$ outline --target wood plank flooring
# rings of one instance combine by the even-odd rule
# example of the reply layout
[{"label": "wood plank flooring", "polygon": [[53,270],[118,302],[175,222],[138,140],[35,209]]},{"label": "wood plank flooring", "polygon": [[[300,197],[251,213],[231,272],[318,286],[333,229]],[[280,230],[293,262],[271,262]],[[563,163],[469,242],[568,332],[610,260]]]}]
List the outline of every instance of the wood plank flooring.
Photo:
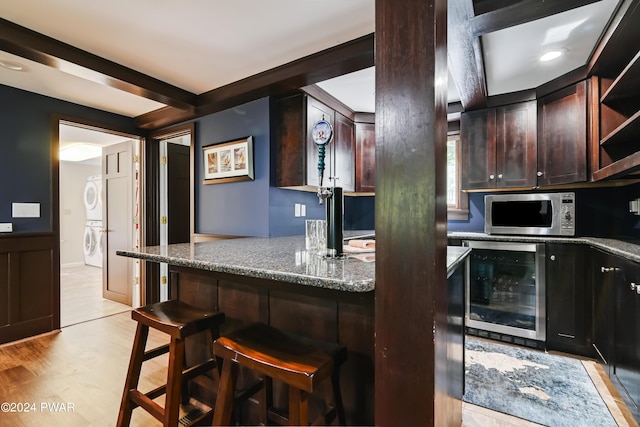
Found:
[{"label": "wood plank flooring", "polygon": [[[58,427],[109,427],[115,425],[135,330],[135,322],[131,319],[129,311],[73,325],[56,332],[17,342],[0,346],[0,403],[11,401],[20,412],[0,412],[0,427]],[[529,422],[465,403],[463,407],[463,427],[489,427],[538,426]],[[144,363],[140,386],[141,390],[149,390],[166,382],[167,354]],[[140,409],[135,409],[131,426],[148,427],[160,425],[157,421]],[[168,342],[167,335],[152,330],[149,337],[148,349]],[[599,387],[608,387],[605,377]],[[632,419],[628,424],[619,425],[637,425]],[[28,407],[31,412],[23,412]]]},{"label": "wood plank flooring", "polygon": [[122,312],[129,311],[131,307],[102,298],[102,268],[91,266],[82,265],[78,266],[61,266],[61,323],[62,327]]}]

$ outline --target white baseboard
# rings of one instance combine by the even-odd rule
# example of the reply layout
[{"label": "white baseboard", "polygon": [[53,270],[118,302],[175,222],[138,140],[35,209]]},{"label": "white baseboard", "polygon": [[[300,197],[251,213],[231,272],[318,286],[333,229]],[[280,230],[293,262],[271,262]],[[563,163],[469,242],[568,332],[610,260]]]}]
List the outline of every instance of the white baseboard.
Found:
[{"label": "white baseboard", "polygon": [[65,263],[60,265],[61,268],[67,268],[84,266],[86,264],[83,262],[73,262],[69,263]]}]

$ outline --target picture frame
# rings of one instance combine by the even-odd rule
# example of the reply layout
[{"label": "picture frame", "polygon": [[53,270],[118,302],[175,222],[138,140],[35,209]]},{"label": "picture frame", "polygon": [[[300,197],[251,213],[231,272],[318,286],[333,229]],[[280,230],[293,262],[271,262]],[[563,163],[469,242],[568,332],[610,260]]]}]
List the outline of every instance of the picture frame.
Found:
[{"label": "picture frame", "polygon": [[245,138],[214,144],[203,147],[203,184],[215,184],[242,181],[254,180],[253,149],[253,139],[251,135]]}]

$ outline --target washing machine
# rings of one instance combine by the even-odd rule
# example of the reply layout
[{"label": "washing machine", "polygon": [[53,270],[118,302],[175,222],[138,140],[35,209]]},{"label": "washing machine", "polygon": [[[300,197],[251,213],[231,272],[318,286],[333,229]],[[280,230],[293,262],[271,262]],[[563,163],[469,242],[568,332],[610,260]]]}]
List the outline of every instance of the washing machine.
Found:
[{"label": "washing machine", "polygon": [[87,178],[84,189],[84,202],[86,213],[86,221],[102,221],[102,179],[101,175],[94,175]]},{"label": "washing machine", "polygon": [[85,264],[88,265],[98,267],[102,267],[103,251],[103,240],[102,221],[87,221],[84,234],[84,248]]}]

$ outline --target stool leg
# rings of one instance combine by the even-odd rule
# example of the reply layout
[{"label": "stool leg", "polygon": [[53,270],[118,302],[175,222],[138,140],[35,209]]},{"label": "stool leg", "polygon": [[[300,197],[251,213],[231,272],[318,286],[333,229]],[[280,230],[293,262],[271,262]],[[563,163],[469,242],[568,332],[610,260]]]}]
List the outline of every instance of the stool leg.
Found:
[{"label": "stool leg", "polygon": [[149,328],[145,325],[138,323],[135,336],[127,375],[116,426],[121,427],[129,426],[132,413],[134,406],[129,396],[129,391],[137,388],[141,370]]},{"label": "stool leg", "polygon": [[345,413],[343,404],[342,399],[338,372],[336,368],[331,378],[331,383],[333,390],[334,405],[336,409],[337,415],[339,421],[339,425],[343,426],[347,426]]},{"label": "stool leg", "polygon": [[297,388],[289,386],[289,425],[294,426],[309,425],[308,408],[308,393]]},{"label": "stool leg", "polygon": [[178,422],[181,397],[181,386],[182,378],[181,378],[184,360],[185,350],[185,344],[183,339],[171,338],[170,346],[168,371],[167,378],[167,389],[164,413],[164,427],[172,427],[176,426]]},{"label": "stool leg", "polygon": [[230,425],[233,407],[235,392],[235,386],[238,374],[238,364],[227,358],[222,365],[222,372],[216,400],[213,421],[213,426],[226,426]]}]

